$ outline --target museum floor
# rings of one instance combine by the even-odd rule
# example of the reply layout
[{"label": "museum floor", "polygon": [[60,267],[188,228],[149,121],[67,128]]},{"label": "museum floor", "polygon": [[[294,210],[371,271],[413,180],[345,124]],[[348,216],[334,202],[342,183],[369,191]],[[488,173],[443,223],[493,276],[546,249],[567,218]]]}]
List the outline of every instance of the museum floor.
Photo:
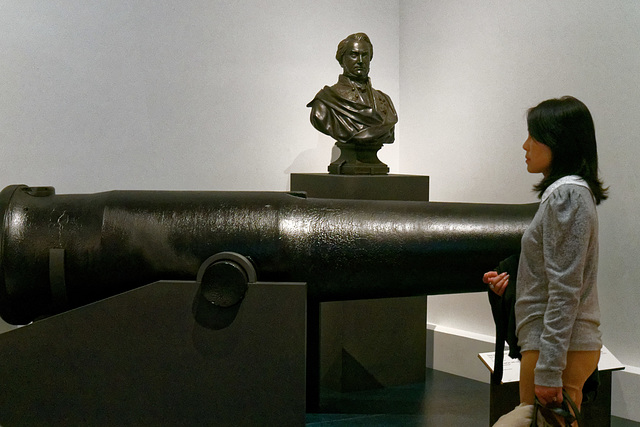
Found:
[{"label": "museum floor", "polygon": [[[489,425],[489,385],[484,383],[433,370],[427,370],[425,383],[374,390],[346,393],[340,393],[323,390],[321,398],[321,413],[306,415],[306,426],[365,426],[369,427],[380,426],[424,426],[443,427],[456,426],[481,427]],[[611,427],[638,427],[640,424],[612,416]]]}]

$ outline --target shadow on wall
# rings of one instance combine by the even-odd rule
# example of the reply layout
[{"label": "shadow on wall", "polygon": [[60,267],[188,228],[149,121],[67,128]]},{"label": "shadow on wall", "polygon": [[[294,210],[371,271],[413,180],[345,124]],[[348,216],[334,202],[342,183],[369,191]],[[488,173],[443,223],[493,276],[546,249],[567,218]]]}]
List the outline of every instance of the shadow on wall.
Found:
[{"label": "shadow on wall", "polygon": [[314,148],[302,151],[293,161],[289,167],[284,172],[288,175],[292,173],[327,173],[327,168],[330,163],[338,158],[340,151],[335,145],[334,141],[323,135],[318,135],[316,147]]}]

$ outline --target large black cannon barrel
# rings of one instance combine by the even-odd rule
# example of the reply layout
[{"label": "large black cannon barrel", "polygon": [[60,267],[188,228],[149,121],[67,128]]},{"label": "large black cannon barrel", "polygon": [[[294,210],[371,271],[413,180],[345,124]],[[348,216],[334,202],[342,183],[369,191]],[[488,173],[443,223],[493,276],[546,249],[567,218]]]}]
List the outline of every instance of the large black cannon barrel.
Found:
[{"label": "large black cannon barrel", "polygon": [[31,187],[16,185],[7,187],[0,193],[0,315],[9,323],[25,324],[40,316],[53,314],[159,280],[194,280],[203,262],[219,252],[235,252],[250,260],[260,281],[307,281],[309,298],[319,301],[359,299],[482,291],[481,274],[503,258],[519,250],[521,235],[533,216],[538,204],[516,205],[317,199],[286,192],[115,191],[92,194],[56,195],[53,187]]}]

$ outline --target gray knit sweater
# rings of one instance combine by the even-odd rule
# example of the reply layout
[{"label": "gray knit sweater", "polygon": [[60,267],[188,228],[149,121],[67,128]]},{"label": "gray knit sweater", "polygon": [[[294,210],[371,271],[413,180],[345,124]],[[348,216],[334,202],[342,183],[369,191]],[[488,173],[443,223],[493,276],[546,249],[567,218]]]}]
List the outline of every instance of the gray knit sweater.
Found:
[{"label": "gray knit sweater", "polygon": [[599,329],[600,317],[596,284],[598,257],[598,222],[595,202],[587,183],[578,176],[570,176],[559,179],[546,189],[542,197],[540,207],[523,236],[518,274],[515,311],[517,336],[522,351],[539,350],[540,356],[535,369],[535,384],[550,387],[562,387],[562,373],[566,365],[567,350],[578,351],[598,350],[603,346]]}]

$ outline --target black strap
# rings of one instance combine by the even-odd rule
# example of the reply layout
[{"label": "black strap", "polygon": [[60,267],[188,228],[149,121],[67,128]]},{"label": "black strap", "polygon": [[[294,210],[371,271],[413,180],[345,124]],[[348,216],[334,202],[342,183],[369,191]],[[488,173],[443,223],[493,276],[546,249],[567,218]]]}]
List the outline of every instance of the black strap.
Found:
[{"label": "black strap", "polygon": [[509,357],[514,358],[521,359],[520,349],[515,332],[515,301],[516,293],[517,273],[519,261],[519,253],[509,257],[499,263],[495,270],[498,274],[505,272],[509,274],[509,285],[502,296],[496,295],[492,290],[488,290],[489,300],[496,329],[496,337],[494,369],[491,378],[492,384],[500,384],[502,380],[505,342],[509,343]]},{"label": "black strap", "polygon": [[539,414],[545,419],[546,423],[553,427],[562,427],[556,416],[556,415],[564,419],[566,426],[570,426],[576,419],[579,427],[585,427],[582,415],[579,411],[576,405],[565,390],[563,388],[563,401],[560,407],[548,407],[541,404],[541,403],[536,396],[535,401],[531,427],[537,427],[537,418]]},{"label": "black strap", "polygon": [[52,304],[54,308],[59,309],[65,308],[68,302],[65,275],[65,265],[64,267],[65,249],[49,249],[49,278]]}]

